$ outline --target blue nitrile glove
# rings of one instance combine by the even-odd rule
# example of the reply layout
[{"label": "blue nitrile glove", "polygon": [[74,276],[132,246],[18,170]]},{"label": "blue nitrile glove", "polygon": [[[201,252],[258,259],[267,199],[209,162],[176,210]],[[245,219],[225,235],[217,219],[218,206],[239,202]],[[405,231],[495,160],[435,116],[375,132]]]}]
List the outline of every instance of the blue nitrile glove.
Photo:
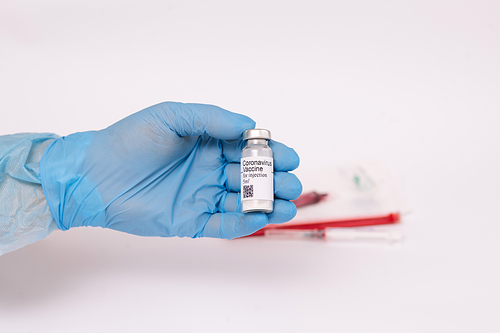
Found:
[{"label": "blue nitrile glove", "polygon": [[230,112],[215,106],[167,102],[153,106],[134,114],[103,130],[72,134],[54,141],[46,150],[41,160],[41,176],[43,189],[53,215],[59,228],[63,230],[81,226],[98,226],[144,236],[174,236],[232,238],[248,235],[270,223],[281,223],[292,219],[296,213],[295,205],[289,201],[298,197],[302,188],[296,176],[287,172],[297,168],[300,159],[293,149],[277,142],[271,142],[275,160],[275,210],[272,214],[256,213],[242,214],[240,208],[240,171],[239,162],[243,145],[241,138],[244,131],[255,127],[255,123],[248,117]]}]

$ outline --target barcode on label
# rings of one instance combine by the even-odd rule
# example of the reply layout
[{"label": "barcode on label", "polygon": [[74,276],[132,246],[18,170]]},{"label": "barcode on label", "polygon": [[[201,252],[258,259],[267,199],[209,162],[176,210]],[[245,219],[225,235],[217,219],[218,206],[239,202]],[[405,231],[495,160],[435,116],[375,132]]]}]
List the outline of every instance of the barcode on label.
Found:
[{"label": "barcode on label", "polygon": [[254,196],[254,192],[253,185],[244,185],[243,188],[243,198],[252,198]]}]

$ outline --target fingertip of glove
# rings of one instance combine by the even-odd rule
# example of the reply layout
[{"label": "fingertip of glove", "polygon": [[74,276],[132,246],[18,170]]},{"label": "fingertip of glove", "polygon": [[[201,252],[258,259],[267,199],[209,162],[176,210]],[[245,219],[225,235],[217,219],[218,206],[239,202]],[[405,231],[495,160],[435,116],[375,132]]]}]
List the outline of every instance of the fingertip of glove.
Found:
[{"label": "fingertip of glove", "polygon": [[296,175],[292,173],[286,172],[275,172],[275,196],[278,198],[288,200],[294,200],[298,198],[302,192],[302,185],[300,181]]},{"label": "fingertip of glove", "polygon": [[275,204],[273,213],[269,214],[269,223],[276,224],[284,223],[290,221],[295,217],[297,213],[297,209],[294,203],[286,200],[275,200]]},{"label": "fingertip of glove", "polygon": [[298,154],[293,148],[289,148],[290,153],[289,154],[289,164],[292,169],[290,170],[294,170],[298,168],[300,164],[300,158]]},{"label": "fingertip of glove", "polygon": [[262,228],[267,225],[268,219],[266,213],[254,212],[252,213],[246,213],[244,216],[244,221],[247,225],[251,226],[251,229],[255,229],[252,233]]},{"label": "fingertip of glove", "polygon": [[290,201],[285,201],[285,203],[286,203],[282,209],[282,211],[284,218],[288,221],[292,220],[296,215],[297,213],[297,209],[294,203]]},{"label": "fingertip of glove", "polygon": [[298,178],[294,175],[297,181],[294,187],[290,189],[290,190],[289,194],[291,198],[290,200],[294,200],[296,199],[302,194],[303,188],[302,184]]}]

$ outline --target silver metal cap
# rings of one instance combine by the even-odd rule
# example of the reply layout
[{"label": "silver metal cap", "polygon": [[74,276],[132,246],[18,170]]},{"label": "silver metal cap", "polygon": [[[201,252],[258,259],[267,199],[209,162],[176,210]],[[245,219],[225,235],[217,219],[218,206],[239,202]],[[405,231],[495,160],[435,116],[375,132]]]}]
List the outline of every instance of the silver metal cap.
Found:
[{"label": "silver metal cap", "polygon": [[269,130],[263,129],[250,129],[246,131],[245,131],[243,135],[243,140],[256,139],[263,139],[270,140],[271,138],[271,134]]}]

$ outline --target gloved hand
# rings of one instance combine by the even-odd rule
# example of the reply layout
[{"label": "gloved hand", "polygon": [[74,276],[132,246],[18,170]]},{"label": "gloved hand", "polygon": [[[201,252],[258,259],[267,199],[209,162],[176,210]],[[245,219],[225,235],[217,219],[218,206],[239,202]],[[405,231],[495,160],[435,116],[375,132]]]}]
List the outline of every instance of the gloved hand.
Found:
[{"label": "gloved hand", "polygon": [[103,130],[73,134],[54,141],[46,150],[41,161],[41,177],[43,189],[53,215],[59,228],[63,230],[81,226],[98,226],[144,236],[173,236],[235,238],[251,234],[269,223],[281,223],[292,219],[296,213],[296,207],[289,201],[298,197],[302,189],[300,182],[295,175],[288,173],[299,165],[299,159],[294,150],[274,141],[270,143],[275,158],[275,201],[274,212],[270,214],[258,213],[242,214],[240,208],[240,158],[243,145],[241,138],[244,131],[256,125],[250,118],[224,110],[216,106],[167,102],[153,106],[134,114]]}]

